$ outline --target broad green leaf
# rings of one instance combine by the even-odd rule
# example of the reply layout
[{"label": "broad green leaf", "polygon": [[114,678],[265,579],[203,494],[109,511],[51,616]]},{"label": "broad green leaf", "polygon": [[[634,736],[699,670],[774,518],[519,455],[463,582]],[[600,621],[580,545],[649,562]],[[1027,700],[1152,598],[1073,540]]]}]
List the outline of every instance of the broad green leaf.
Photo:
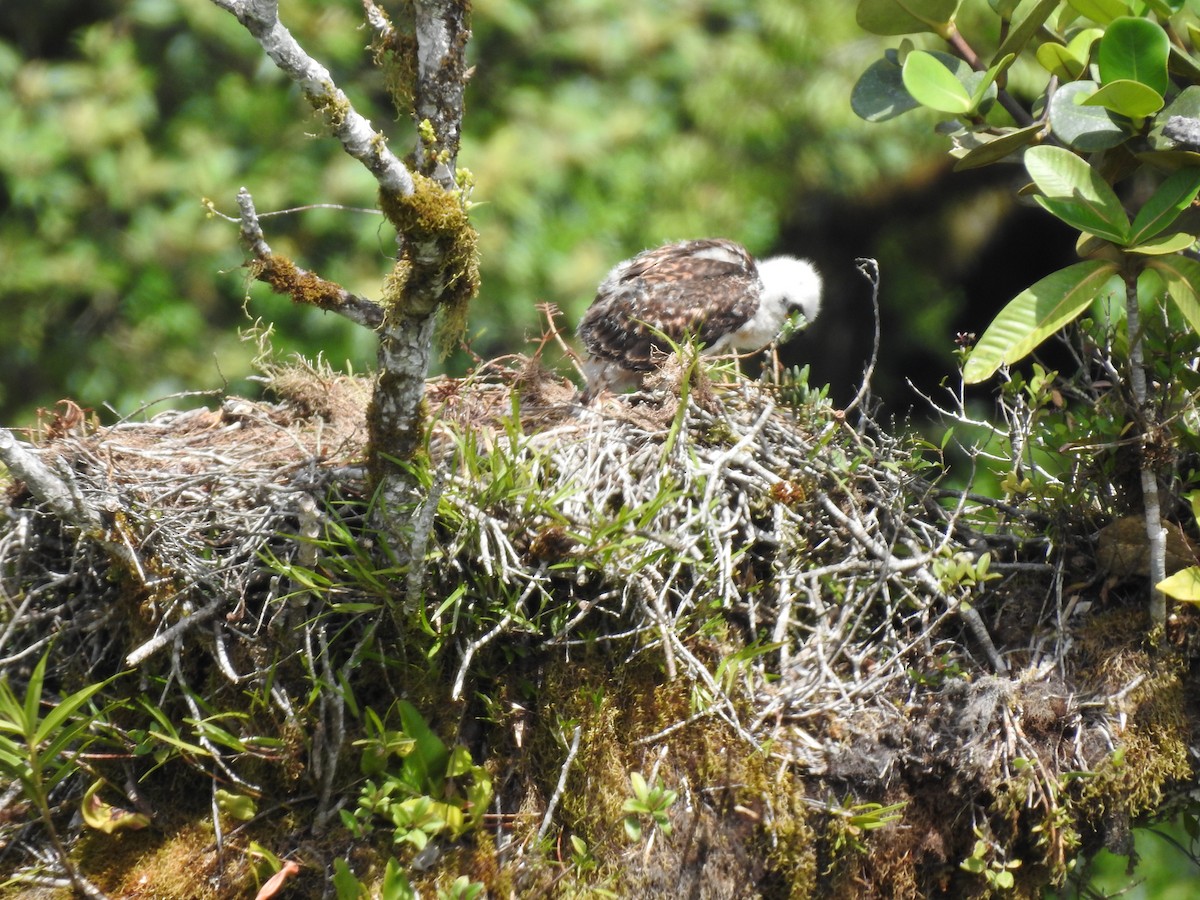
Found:
[{"label": "broad green leaf", "polygon": [[1130,238],[1130,245],[1138,245],[1156,236],[1172,224],[1184,210],[1190,206],[1200,191],[1200,167],[1186,167],[1177,171],[1166,179],[1140,209],[1133,222]]},{"label": "broad green leaf", "polygon": [[449,751],[441,740],[429,727],[418,711],[407,700],[397,700],[397,706],[404,733],[416,741],[415,750],[405,758],[404,771],[410,778],[409,784],[419,792],[428,793],[440,788],[443,783],[449,755]]},{"label": "broad green leaf", "polygon": [[1100,106],[1131,119],[1142,119],[1155,113],[1163,107],[1164,99],[1160,93],[1140,82],[1129,80],[1118,80],[1107,83],[1082,101],[1082,105],[1091,105]]},{"label": "broad green leaf", "polygon": [[1117,146],[1132,136],[1132,131],[1128,126],[1114,120],[1111,113],[1106,108],[1082,105],[1082,101],[1099,89],[1092,81],[1075,81],[1062,86],[1051,98],[1049,106],[1049,118],[1054,135],[1070,146],[1083,152],[1092,152]]},{"label": "broad green leaf", "polygon": [[920,105],[905,88],[901,68],[894,50],[888,50],[884,58],[875,61],[860,76],[851,93],[851,107],[855,114],[866,121],[881,122],[895,117]]},{"label": "broad green leaf", "polygon": [[1049,336],[1080,315],[1103,290],[1118,269],[1115,263],[1104,260],[1089,260],[1075,264],[1043,278],[1010,301],[989,326],[967,360],[963,374],[965,383],[977,383],[991,376],[1000,366],[1018,361]]},{"label": "broad green leaf", "polygon": [[856,19],[859,26],[870,33],[882,35],[893,35],[930,32],[945,36],[957,10],[958,0],[860,0],[856,12]]},{"label": "broad green leaf", "polygon": [[923,51],[912,51],[905,60],[902,69],[902,75],[905,88],[922,105],[938,111],[955,115],[965,114],[972,109],[971,95],[962,81],[933,55]]},{"label": "broad green leaf", "polygon": [[1166,236],[1153,239],[1126,248],[1126,252],[1146,256],[1155,256],[1179,253],[1191,247],[1197,240],[1195,236],[1184,232],[1178,232]]},{"label": "broad green leaf", "polygon": [[[1062,148],[1043,145],[1027,149],[1025,156],[1025,166],[1040,191],[1050,200],[1065,200],[1086,208],[1097,222],[1103,223],[1105,231],[1114,236],[1117,243],[1127,242],[1130,228],[1128,218],[1120,201],[1112,189],[1088,163],[1072,152]],[[1080,229],[1101,236],[1107,236],[1089,227]]]},{"label": "broad green leaf", "polygon": [[1074,81],[1082,74],[1086,66],[1087,61],[1086,57],[1080,57],[1073,53],[1068,47],[1058,43],[1046,42],[1039,46],[1036,52],[1036,58],[1039,64],[1051,74],[1063,81]]},{"label": "broad green leaf", "polygon": [[1127,229],[1114,228],[1111,224],[1097,214],[1093,208],[1077,201],[1035,195],[1034,200],[1047,211],[1067,224],[1081,231],[1114,243],[1123,245],[1127,239]]},{"label": "broad green leaf", "polygon": [[1103,29],[1097,28],[1087,28],[1080,31],[1068,41],[1067,47],[1073,55],[1086,61],[1090,58],[1093,44],[1102,37],[1104,33]]},{"label": "broad green leaf", "polygon": [[1200,602],[1200,567],[1192,566],[1181,570],[1161,581],[1156,586],[1157,590],[1178,601],[1195,603]]},{"label": "broad green leaf", "polygon": [[1068,0],[1069,6],[1081,14],[1100,24],[1106,24],[1118,17],[1129,13],[1129,5],[1123,0]]},{"label": "broad green leaf", "polygon": [[1122,16],[1112,21],[1105,30],[1098,49],[1097,60],[1102,84],[1123,80],[1139,82],[1162,96],[1168,89],[1167,65],[1170,49],[1170,41],[1164,29],[1156,23],[1146,18]]},{"label": "broad green leaf", "polygon": [[969,169],[994,163],[1016,152],[1029,145],[1041,131],[1043,126],[1039,123],[1020,129],[1011,130],[998,136],[984,135],[969,135],[975,140],[969,144],[965,139],[955,155],[959,155],[955,170]]},{"label": "broad green leaf", "polygon": [[1021,19],[1012,23],[1007,35],[993,57],[993,61],[998,60],[1009,54],[1020,55],[1028,43],[1038,32],[1047,19],[1059,5],[1062,0],[1041,0]]},{"label": "broad green leaf", "polygon": [[1180,255],[1166,255],[1149,258],[1146,263],[1147,267],[1158,273],[1166,284],[1168,294],[1177,308],[1194,331],[1200,332],[1200,262]]},{"label": "broad green leaf", "polygon": [[380,900],[414,900],[417,896],[395,858],[390,858],[385,869],[383,881],[381,887]]},{"label": "broad green leaf", "polygon": [[[369,892],[354,875],[345,859],[337,858],[333,861],[334,874],[331,880],[335,890],[336,900],[357,900],[370,896]],[[389,869],[393,861],[389,859]]]}]

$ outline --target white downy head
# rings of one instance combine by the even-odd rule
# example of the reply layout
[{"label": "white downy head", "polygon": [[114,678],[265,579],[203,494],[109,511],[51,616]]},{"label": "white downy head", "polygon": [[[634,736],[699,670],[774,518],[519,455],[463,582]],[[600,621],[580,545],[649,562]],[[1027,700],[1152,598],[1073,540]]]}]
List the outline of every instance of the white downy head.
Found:
[{"label": "white downy head", "polygon": [[762,303],[765,307],[781,310],[780,323],[796,310],[802,312],[808,325],[818,316],[821,303],[822,280],[819,274],[810,262],[788,256],[777,256],[758,262],[759,275],[763,285]]},{"label": "white downy head", "polygon": [[787,256],[778,256],[760,261],[757,266],[760,280],[763,286],[758,308],[754,316],[733,334],[718,343],[725,347],[741,350],[758,350],[776,339],[789,316],[798,310],[804,315],[804,328],[815,319],[820,310],[822,283],[820,276],[810,262]]}]

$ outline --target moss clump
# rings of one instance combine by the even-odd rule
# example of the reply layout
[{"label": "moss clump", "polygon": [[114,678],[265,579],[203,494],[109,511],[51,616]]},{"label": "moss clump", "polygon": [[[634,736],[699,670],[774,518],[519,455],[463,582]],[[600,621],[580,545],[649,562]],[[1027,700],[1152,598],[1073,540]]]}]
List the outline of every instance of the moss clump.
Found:
[{"label": "moss clump", "polygon": [[345,291],[338,285],[299,268],[287,257],[273,254],[269,257],[257,259],[248,264],[252,277],[267,284],[277,293],[291,297],[294,302],[327,310],[336,311],[344,305]]},{"label": "moss clump", "polygon": [[385,284],[383,302],[389,315],[422,319],[440,310],[439,345],[444,353],[453,348],[465,332],[468,307],[479,288],[478,234],[470,223],[466,207],[458,192],[448,191],[430,178],[414,173],[414,190],[409,196],[381,190],[379,201],[381,210],[404,239],[400,255]]}]

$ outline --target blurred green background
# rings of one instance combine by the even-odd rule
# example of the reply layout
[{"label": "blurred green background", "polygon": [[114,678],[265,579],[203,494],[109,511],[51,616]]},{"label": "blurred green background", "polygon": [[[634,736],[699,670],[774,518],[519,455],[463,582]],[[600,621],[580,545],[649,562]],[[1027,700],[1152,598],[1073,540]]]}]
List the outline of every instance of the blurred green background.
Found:
[{"label": "blurred green background", "polygon": [[[885,336],[875,387],[897,411],[915,400],[906,379],[929,385],[953,371],[954,331],[982,329],[996,305],[1070,254],[1071,236],[1035,237],[1041,218],[1013,205],[1011,170],[963,176],[949,172],[943,143],[920,113],[872,126],[853,116],[847,99],[856,77],[884,45],[856,28],[852,4],[724,0],[560,0],[477,0],[462,164],[476,176],[473,217],[481,233],[483,287],[471,317],[472,352],[484,357],[530,349],[543,324],[536,305],[555,303],[570,333],[608,267],[645,247],[687,237],[728,236],[761,254],[784,252],[814,258],[828,280],[827,311],[815,328],[787,347],[787,363],[812,361],[814,381],[832,383],[835,400],[852,396],[871,349],[870,294],[853,261],[871,255],[882,263]],[[232,17],[205,0],[50,1],[0,4],[0,295],[9,325],[0,334],[0,421],[20,426],[63,397],[125,413],[177,391],[222,388],[249,393],[253,347],[238,336],[257,317],[276,326],[275,347],[369,370],[374,361],[374,336],[332,315],[301,309],[246,280],[235,226],[205,213],[203,197],[232,215],[237,188],[247,186],[261,212],[319,203],[372,207],[374,182],[322,129],[297,93]],[[354,291],[376,297],[394,239],[378,214],[319,209],[264,220],[272,248]],[[401,152],[412,144],[412,124],[396,118],[363,49],[368,40],[356,0],[283,0],[282,13],[291,30]],[[471,358],[461,352],[443,363],[450,372],[464,372]]]}]

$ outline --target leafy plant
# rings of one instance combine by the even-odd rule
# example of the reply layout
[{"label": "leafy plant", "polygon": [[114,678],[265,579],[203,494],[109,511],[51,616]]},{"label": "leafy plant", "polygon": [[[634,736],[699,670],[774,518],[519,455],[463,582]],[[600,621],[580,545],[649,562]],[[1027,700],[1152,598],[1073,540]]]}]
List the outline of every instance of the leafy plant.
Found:
[{"label": "leafy plant", "polygon": [[670,835],[672,828],[667,813],[678,797],[678,792],[666,788],[656,779],[653,785],[648,785],[645,779],[639,772],[630,773],[630,780],[633,796],[625,800],[622,810],[627,814],[623,821],[626,836],[632,841],[638,841],[642,839],[644,821],[648,820],[666,835]]},{"label": "leafy plant", "polygon": [[860,852],[866,852],[862,840],[865,834],[884,827],[901,819],[901,813],[907,802],[884,805],[874,802],[868,802],[859,804],[835,806],[829,808],[839,826],[835,832],[834,845],[837,850],[847,844]]},{"label": "leafy plant", "polygon": [[60,699],[42,716],[45,673],[49,656],[49,652],[37,662],[26,686],[24,698],[18,698],[7,676],[0,680],[0,777],[20,784],[23,795],[30,802],[49,837],[60,863],[76,885],[81,886],[83,881],[73,864],[55,825],[50,800],[51,792],[69,776],[80,770],[75,758],[82,748],[96,738],[88,732],[93,718],[80,715],[80,711],[109,681],[94,683]]},{"label": "leafy plant", "polygon": [[[1103,296],[1124,294],[1127,375],[1133,400],[1128,416],[1146,436],[1156,427],[1149,419],[1141,299],[1171,306],[1192,331],[1200,331],[1200,263],[1182,255],[1200,236],[1200,218],[1188,213],[1200,190],[1200,143],[1188,135],[1200,121],[1200,64],[1194,54],[1200,30],[1183,0],[1035,0],[994,0],[988,5],[999,37],[996,45],[981,53],[958,29],[960,0],[860,0],[856,12],[861,27],[882,35],[936,34],[950,52],[919,50],[908,37],[865,70],[853,91],[852,106],[863,119],[880,122],[921,106],[945,118],[959,169],[1021,159],[1036,189],[1035,200],[1049,214],[1081,232],[1076,249],[1082,260],[1044,277],[1012,299],[994,319],[964,362],[963,381],[980,382],[1023,358],[1048,337],[1077,320]],[[1163,581],[1165,548],[1155,471],[1143,460],[1141,475],[1153,585]],[[1008,91],[1008,73],[1019,70],[1024,84],[1036,78],[1040,87],[1026,104]],[[1129,196],[1144,198],[1130,215],[1114,187],[1122,183],[1138,186]],[[1166,621],[1163,597],[1154,590],[1150,610],[1156,626]]]},{"label": "leafy plant", "polygon": [[[368,737],[354,743],[365,748],[361,764],[364,774],[379,775],[378,780],[371,778],[363,784],[355,811],[341,810],[342,823],[353,833],[360,836],[373,830],[376,818],[385,819],[393,826],[395,843],[408,843],[418,850],[423,849],[431,838],[442,835],[455,839],[480,825],[492,796],[492,779],[483,767],[475,766],[466,747],[447,748],[410,703],[397,699],[395,706],[401,721],[400,730],[387,729],[373,711],[367,710]],[[387,766],[394,756],[402,759],[399,768],[394,770]]]},{"label": "leafy plant", "polygon": [[984,876],[990,888],[998,890],[1011,890],[1015,885],[1014,871],[1021,866],[1021,860],[1002,860],[995,858],[995,851],[993,845],[981,837],[975,843],[971,855],[960,863],[960,867],[965,871]]},{"label": "leafy plant", "polygon": [[[338,900],[358,900],[372,897],[370,891],[353,873],[345,860],[340,858],[333,861],[334,874],[331,880]],[[379,900],[417,900],[418,894],[412,887],[395,859],[388,859],[379,893]]]}]

